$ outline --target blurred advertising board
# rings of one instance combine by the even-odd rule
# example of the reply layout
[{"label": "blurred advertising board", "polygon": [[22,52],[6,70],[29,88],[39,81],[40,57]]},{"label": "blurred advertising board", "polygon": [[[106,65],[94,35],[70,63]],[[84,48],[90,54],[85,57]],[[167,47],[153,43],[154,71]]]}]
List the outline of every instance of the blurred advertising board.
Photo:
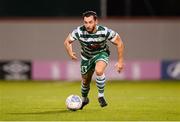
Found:
[{"label": "blurred advertising board", "polygon": [[33,61],[32,68],[32,79],[35,80],[64,80],[68,79],[67,72],[67,70],[71,70],[67,68],[68,63],[67,62],[59,61]]},{"label": "blurred advertising board", "polygon": [[[38,60],[34,61],[16,60],[0,60],[0,79],[5,80],[26,80],[30,79],[35,80],[59,80],[72,81],[81,80],[80,67],[80,63],[79,61],[75,62],[71,61],[52,61]],[[105,72],[107,79],[112,80],[154,80],[167,79],[171,79],[180,80],[180,61],[175,60],[173,61],[165,60],[167,61],[162,61],[142,60],[131,60],[125,62],[125,67],[123,71],[119,74],[116,70],[115,67],[116,61],[110,61]],[[93,75],[93,79],[95,79],[95,75]]]},{"label": "blurred advertising board", "polygon": [[115,67],[116,61],[112,61],[110,62],[106,72],[107,73],[107,77],[109,77],[109,79],[113,79],[116,80],[120,79],[131,80],[158,80],[162,77],[160,76],[161,68],[160,69],[161,64],[160,61],[142,60],[132,60],[130,61],[126,61],[125,64],[124,70],[120,74],[116,71]]},{"label": "blurred advertising board", "polygon": [[31,79],[31,61],[15,60],[1,60],[0,63],[0,79],[5,80],[26,80]]},{"label": "blurred advertising board", "polygon": [[[32,66],[32,79],[37,80],[65,80],[70,81],[81,80],[80,67],[80,62],[64,61],[33,61]],[[116,72],[115,66],[116,62],[114,61],[110,61],[106,70],[106,75],[107,79],[112,80],[155,80],[159,80],[161,77],[161,62],[159,61],[126,61],[124,70],[120,74]],[[94,74],[93,79],[95,79],[95,75]]]},{"label": "blurred advertising board", "polygon": [[161,71],[161,75],[162,79],[169,79],[180,80],[180,61],[176,60],[172,61],[174,60],[169,61],[167,59],[166,61],[162,61],[161,66],[162,70]]}]

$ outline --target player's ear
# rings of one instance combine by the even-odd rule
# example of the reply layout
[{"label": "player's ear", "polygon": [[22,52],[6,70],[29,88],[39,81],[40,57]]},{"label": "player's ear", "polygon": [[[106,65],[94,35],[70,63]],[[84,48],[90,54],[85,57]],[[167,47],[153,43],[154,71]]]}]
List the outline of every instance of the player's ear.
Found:
[{"label": "player's ear", "polygon": [[95,20],[96,26],[98,23],[98,19]]}]

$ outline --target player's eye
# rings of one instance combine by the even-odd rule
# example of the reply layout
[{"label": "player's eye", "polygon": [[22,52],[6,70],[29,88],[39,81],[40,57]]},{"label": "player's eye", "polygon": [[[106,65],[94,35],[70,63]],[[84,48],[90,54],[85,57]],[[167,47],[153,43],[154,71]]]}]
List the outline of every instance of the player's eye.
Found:
[{"label": "player's eye", "polygon": [[88,22],[91,24],[92,24],[92,21]]}]

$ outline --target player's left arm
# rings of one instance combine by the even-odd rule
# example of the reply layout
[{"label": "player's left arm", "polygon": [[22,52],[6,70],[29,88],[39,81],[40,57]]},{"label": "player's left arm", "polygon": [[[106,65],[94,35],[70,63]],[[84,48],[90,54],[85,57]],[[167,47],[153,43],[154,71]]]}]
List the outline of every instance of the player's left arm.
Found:
[{"label": "player's left arm", "polygon": [[115,65],[117,69],[117,70],[119,73],[123,70],[124,66],[124,55],[123,57],[124,51],[124,45],[120,36],[117,34],[114,38],[113,40],[115,41],[112,42],[115,46],[116,44],[118,56],[118,61],[116,65]]}]

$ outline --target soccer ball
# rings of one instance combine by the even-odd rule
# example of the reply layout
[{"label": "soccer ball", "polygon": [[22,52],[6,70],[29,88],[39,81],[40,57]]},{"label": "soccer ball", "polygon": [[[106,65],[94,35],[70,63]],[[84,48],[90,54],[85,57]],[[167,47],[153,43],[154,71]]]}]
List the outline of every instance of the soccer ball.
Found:
[{"label": "soccer ball", "polygon": [[66,101],[66,105],[67,109],[75,111],[76,110],[80,109],[81,105],[82,105],[82,101],[80,97],[77,95],[71,95],[67,97]]}]

